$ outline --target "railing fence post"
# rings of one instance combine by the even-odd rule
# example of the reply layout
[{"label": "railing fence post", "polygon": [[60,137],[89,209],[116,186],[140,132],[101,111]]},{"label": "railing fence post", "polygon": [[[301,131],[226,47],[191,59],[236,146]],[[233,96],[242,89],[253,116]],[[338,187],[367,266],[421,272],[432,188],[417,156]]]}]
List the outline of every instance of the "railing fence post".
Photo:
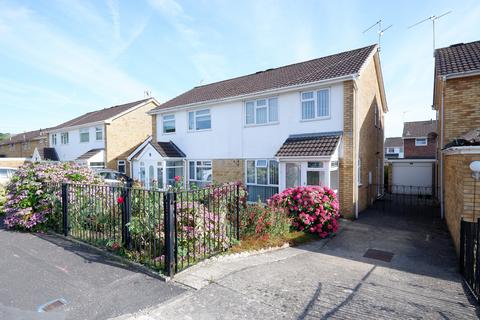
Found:
[{"label": "railing fence post", "polygon": [[122,192],[123,202],[121,207],[122,209],[122,240],[124,248],[130,249],[131,241],[131,235],[129,231],[128,224],[131,219],[131,188],[132,184],[130,180],[126,183],[126,187],[122,188]]},{"label": "railing fence post", "polygon": [[168,276],[173,276],[174,272],[174,264],[175,259],[174,254],[174,213],[175,209],[174,204],[174,200],[175,194],[171,192],[167,192],[165,195],[164,206],[164,215],[165,237],[165,271]]},{"label": "railing fence post", "polygon": [[236,229],[236,237],[239,242],[240,238],[240,187],[237,183],[236,188]]},{"label": "railing fence post", "polygon": [[62,204],[62,212],[63,232],[64,236],[68,236],[68,184],[64,183],[62,183],[62,190],[61,194]]}]

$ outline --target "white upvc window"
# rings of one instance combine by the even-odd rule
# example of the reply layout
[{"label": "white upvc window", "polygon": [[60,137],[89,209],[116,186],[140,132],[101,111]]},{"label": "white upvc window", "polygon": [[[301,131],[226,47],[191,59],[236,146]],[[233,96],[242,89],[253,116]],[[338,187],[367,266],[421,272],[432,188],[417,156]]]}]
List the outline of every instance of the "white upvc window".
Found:
[{"label": "white upvc window", "polygon": [[90,162],[89,165],[90,168],[98,169],[102,169],[105,168],[105,163],[103,162]]},{"label": "white upvc window", "polygon": [[175,128],[175,115],[173,114],[169,114],[171,115],[163,115],[162,118],[162,129],[163,133],[175,133],[176,129]]},{"label": "white upvc window", "polygon": [[326,88],[315,91],[302,92],[301,94],[302,120],[308,120],[330,118],[330,89]]},{"label": "white upvc window", "polygon": [[175,177],[177,176],[183,179],[184,175],[184,161],[182,160],[169,160],[167,161],[166,162],[166,179],[167,185],[174,186],[176,182],[175,181]]},{"label": "white upvc window", "polygon": [[61,145],[62,144],[68,144],[69,142],[69,134],[68,132],[64,132],[60,134]]},{"label": "white upvc window", "polygon": [[79,130],[80,138],[80,142],[83,143],[89,142],[89,130],[88,128],[84,128]]},{"label": "white upvc window", "polygon": [[189,182],[190,186],[195,185],[200,186],[204,186],[212,181],[212,161],[208,160],[189,160]]},{"label": "white upvc window", "polygon": [[95,130],[96,140],[99,141],[103,140],[103,128],[101,127],[96,127]]},{"label": "white upvc window", "polygon": [[126,161],[124,160],[118,160],[117,163],[117,168],[118,172],[123,173],[125,174],[126,172]]},{"label": "white upvc window", "polygon": [[416,138],[415,141],[415,146],[427,146],[428,142],[427,138]]},{"label": "white upvc window", "polygon": [[247,101],[245,104],[245,124],[248,125],[274,123],[278,122],[278,98],[274,97],[273,98],[257,99],[259,100]]},{"label": "white upvc window", "polygon": [[51,137],[51,142],[53,146],[57,145],[57,134],[52,134]]},{"label": "white upvc window", "polygon": [[256,160],[246,160],[246,178],[247,184],[252,185],[265,185],[278,186],[279,182],[278,163],[276,160],[260,159]]},{"label": "white upvc window", "polygon": [[200,110],[192,111],[188,112],[188,130],[191,131],[198,131],[211,129],[211,118],[210,109],[204,109]]},{"label": "white upvc window", "polygon": [[395,153],[395,148],[387,148],[387,153]]}]

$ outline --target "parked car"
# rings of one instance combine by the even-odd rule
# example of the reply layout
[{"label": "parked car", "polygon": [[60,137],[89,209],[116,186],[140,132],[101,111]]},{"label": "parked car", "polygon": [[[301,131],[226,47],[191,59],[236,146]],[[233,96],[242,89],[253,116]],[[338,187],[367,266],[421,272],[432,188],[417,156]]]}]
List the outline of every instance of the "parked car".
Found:
[{"label": "parked car", "polygon": [[132,179],[126,175],[120,172],[114,170],[108,169],[100,169],[96,171],[97,175],[101,176],[107,184],[112,185],[121,185],[125,184],[130,181],[132,181]]},{"label": "parked car", "polygon": [[0,185],[6,185],[10,180],[13,175],[17,170],[18,169],[4,167],[0,167]]}]

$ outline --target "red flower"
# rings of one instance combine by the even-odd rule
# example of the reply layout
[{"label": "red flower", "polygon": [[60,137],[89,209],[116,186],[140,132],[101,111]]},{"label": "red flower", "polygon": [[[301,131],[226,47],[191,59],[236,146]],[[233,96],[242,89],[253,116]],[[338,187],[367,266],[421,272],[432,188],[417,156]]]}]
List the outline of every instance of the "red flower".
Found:
[{"label": "red flower", "polygon": [[115,242],[115,243],[112,244],[111,247],[113,250],[117,250],[121,248],[120,244]]},{"label": "red flower", "polygon": [[174,178],[175,182],[180,182],[181,178],[180,176],[175,176]]},{"label": "red flower", "polygon": [[120,196],[117,198],[117,203],[120,204],[124,203],[124,197]]}]

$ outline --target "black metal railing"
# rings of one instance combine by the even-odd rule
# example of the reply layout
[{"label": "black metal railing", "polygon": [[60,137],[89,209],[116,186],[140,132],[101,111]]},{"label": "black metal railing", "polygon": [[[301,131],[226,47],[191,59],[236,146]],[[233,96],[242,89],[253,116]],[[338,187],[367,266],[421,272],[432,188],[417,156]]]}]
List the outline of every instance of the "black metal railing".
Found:
[{"label": "black metal railing", "polygon": [[461,221],[460,232],[460,247],[459,268],[465,282],[480,303],[480,247],[479,249],[480,241],[480,219],[474,222],[465,221],[462,217]]},{"label": "black metal railing", "polygon": [[138,189],[126,186],[71,184],[50,184],[45,186],[45,192],[52,194],[52,215],[56,218],[50,227],[56,231],[96,246],[112,251],[171,276],[203,259],[210,257],[226,250],[240,238],[239,226],[240,207],[243,200],[240,191],[241,186],[236,184],[221,185],[192,190],[177,190],[165,191]]},{"label": "black metal railing", "polygon": [[435,187],[427,186],[388,185],[380,185],[372,184],[368,186],[367,195],[369,206],[386,212],[397,213],[409,213],[418,214],[420,213],[424,215],[428,213],[433,214],[439,214],[440,206],[439,195],[440,189]]}]

